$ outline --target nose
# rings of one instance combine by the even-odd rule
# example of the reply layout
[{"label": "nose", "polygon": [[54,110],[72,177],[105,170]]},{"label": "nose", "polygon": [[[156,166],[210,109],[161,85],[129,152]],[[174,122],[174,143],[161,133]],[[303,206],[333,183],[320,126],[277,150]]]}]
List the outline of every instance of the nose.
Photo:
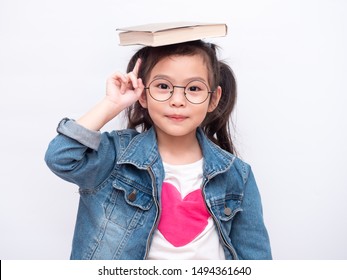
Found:
[{"label": "nose", "polygon": [[[173,89],[173,93],[170,99],[170,105],[175,107],[179,107],[187,105],[186,104],[186,100],[187,102],[185,95],[185,87],[179,86],[174,86]],[[177,88],[179,89],[175,91],[175,88]]]}]

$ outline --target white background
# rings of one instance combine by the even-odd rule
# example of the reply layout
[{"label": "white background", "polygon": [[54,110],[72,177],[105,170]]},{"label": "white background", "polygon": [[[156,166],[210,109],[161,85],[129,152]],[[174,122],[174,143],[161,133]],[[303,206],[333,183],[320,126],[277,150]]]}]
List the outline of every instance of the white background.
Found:
[{"label": "white background", "polygon": [[[235,116],[236,144],[241,158],[252,165],[262,196],[265,219],[270,235],[274,259],[347,259],[347,174],[346,169],[347,147],[347,96],[347,29],[347,2],[343,0],[297,0],[287,1],[263,0],[165,1],[65,0],[55,1],[33,0],[0,0],[0,127],[1,131],[0,176],[0,259],[69,259],[78,200],[77,187],[58,178],[46,166],[43,159],[49,141],[54,137],[57,123],[64,117],[77,118],[105,95],[105,77],[117,70],[124,71],[128,60],[137,47],[118,47],[117,27],[156,22],[187,20],[209,22],[226,22],[229,27],[228,37],[210,40],[222,46],[221,57],[233,67],[238,81],[238,100]],[[112,129],[124,126],[123,118],[110,123],[105,129]]]}]

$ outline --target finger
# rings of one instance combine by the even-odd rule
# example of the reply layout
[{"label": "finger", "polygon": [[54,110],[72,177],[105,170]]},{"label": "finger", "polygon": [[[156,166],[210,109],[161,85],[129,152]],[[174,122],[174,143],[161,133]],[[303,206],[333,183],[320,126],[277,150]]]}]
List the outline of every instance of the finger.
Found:
[{"label": "finger", "polygon": [[141,78],[138,78],[137,81],[138,87],[134,90],[135,94],[139,96],[141,95],[143,91],[145,86],[144,85]]},{"label": "finger", "polygon": [[120,86],[120,90],[121,94],[124,94],[128,88],[129,82],[129,78],[127,77],[125,77],[124,81],[123,79],[121,84]]},{"label": "finger", "polygon": [[127,81],[127,80],[126,76],[122,73],[118,72],[115,72],[115,73],[110,76],[109,75],[108,82],[114,83],[118,86],[122,83],[126,83]]},{"label": "finger", "polygon": [[141,59],[139,58],[138,58],[132,71],[137,78],[138,76],[138,75],[141,63]]},{"label": "finger", "polygon": [[136,75],[132,72],[131,72],[127,74],[127,78],[129,79],[129,83],[131,83],[131,84],[134,89],[138,88],[138,79]]},{"label": "finger", "polygon": [[144,88],[145,87],[141,78],[138,78],[138,89],[139,87],[142,91]]}]

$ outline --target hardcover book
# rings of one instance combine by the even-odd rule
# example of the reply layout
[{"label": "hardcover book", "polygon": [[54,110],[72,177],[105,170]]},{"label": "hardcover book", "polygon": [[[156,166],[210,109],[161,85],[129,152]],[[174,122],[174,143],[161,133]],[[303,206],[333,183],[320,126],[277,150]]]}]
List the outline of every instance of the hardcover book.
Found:
[{"label": "hardcover book", "polygon": [[120,46],[129,45],[136,45],[136,44],[155,47],[156,46],[168,45],[178,43],[189,41],[198,40],[213,37],[219,37],[226,36],[227,32],[227,25],[220,23],[208,23],[186,22],[172,22],[168,23],[160,23],[150,24],[128,27],[118,28],[117,31],[121,31],[119,35]]}]

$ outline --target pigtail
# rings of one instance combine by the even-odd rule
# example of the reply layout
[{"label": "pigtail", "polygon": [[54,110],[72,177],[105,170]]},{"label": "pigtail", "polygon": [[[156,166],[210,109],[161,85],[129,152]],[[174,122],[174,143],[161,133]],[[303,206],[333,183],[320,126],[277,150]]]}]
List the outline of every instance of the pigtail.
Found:
[{"label": "pigtail", "polygon": [[208,114],[202,126],[207,137],[223,149],[229,152],[234,154],[236,153],[235,148],[233,144],[230,132],[229,124],[231,120],[231,114],[235,105],[237,92],[236,87],[236,80],[232,69],[225,63],[219,60],[218,64],[219,70],[219,84],[222,89],[222,93],[221,98],[217,107],[214,111]]}]

